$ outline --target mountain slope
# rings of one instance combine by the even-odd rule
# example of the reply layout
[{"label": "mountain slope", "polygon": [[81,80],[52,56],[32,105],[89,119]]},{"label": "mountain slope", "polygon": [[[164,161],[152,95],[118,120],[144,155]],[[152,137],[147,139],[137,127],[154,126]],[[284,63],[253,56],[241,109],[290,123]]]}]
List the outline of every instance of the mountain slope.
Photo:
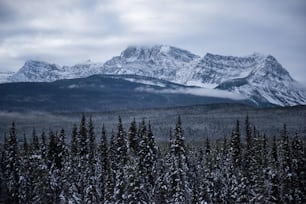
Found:
[{"label": "mountain slope", "polygon": [[282,106],[290,106],[298,104],[306,104],[306,97],[304,88],[295,81],[290,75],[277,61],[274,57],[269,55],[264,60],[262,63],[255,67],[246,77],[242,78],[228,80],[218,85],[216,89],[226,90],[244,95],[251,99],[255,102],[264,103],[271,103]]},{"label": "mountain slope", "polygon": [[94,111],[111,110],[134,109],[160,107],[169,107],[199,104],[230,103],[239,103],[252,104],[252,102],[245,100],[236,100],[225,98],[193,95],[174,91],[179,89],[181,90],[187,88],[191,89],[195,87],[188,87],[166,81],[148,77],[129,75],[94,75],[86,78],[59,80],[54,82],[25,82],[0,84],[0,91],[1,95],[0,102],[0,110],[7,111],[27,111],[31,110],[40,111]]}]

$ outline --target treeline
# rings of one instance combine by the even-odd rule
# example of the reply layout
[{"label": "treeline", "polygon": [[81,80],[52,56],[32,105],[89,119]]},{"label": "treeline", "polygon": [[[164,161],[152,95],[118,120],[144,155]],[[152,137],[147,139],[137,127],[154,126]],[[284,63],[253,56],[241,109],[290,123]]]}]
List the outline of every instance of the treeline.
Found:
[{"label": "treeline", "polygon": [[143,120],[138,124],[133,119],[128,130],[124,130],[120,116],[117,131],[106,132],[105,127],[97,133],[91,118],[87,121],[83,113],[79,127],[74,125],[71,133],[71,142],[67,143],[66,134],[64,128],[58,133],[49,130],[47,136],[44,131],[38,136],[34,128],[30,141],[25,135],[22,143],[18,143],[15,126],[13,122],[8,138],[5,136],[1,151],[1,202],[8,203],[306,203],[306,147],[303,139],[297,135],[289,136],[285,124],[281,134],[277,137],[267,137],[251,125],[247,116],[242,129],[238,120],[230,136],[223,139],[211,141],[207,138],[203,144],[190,143],[186,145],[180,118],[177,120],[175,128],[169,132],[169,144],[157,145],[152,130],[151,125]]}]

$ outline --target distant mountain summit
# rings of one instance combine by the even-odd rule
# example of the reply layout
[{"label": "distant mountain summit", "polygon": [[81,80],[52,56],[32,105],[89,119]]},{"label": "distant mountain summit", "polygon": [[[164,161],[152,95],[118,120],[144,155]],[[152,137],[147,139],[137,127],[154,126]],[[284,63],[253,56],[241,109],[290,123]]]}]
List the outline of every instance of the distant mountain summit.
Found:
[{"label": "distant mountain summit", "polygon": [[173,82],[185,84],[184,77],[180,76],[181,70],[187,70],[192,71],[192,63],[201,57],[195,55],[188,51],[170,46],[160,45],[150,47],[138,46],[131,46],[126,49],[122,52],[120,56],[114,57],[110,60],[105,63],[103,67],[103,74],[132,74],[153,77],[166,80]]},{"label": "distant mountain summit", "polygon": [[31,60],[27,60],[23,66],[19,71],[12,75],[7,78],[7,82],[50,82],[62,79],[84,78],[92,75],[100,73],[100,68],[104,64],[98,64],[92,63],[89,59],[84,63],[77,64],[73,66],[62,66],[41,61]]},{"label": "distant mountain summit", "polygon": [[9,77],[8,80],[11,82],[27,82],[46,81],[53,81],[63,78],[61,77],[62,73],[62,70],[60,66],[55,64],[51,64],[42,61],[28,60],[28,62],[27,60],[22,68],[15,74]]},{"label": "distant mountain summit", "polygon": [[49,82],[61,79],[65,79],[82,78],[97,74],[112,75],[136,75],[156,78],[184,85],[201,87],[224,90],[240,94],[259,104],[265,103],[283,106],[292,105],[306,104],[306,90],[294,80],[285,68],[271,55],[264,55],[256,53],[245,57],[225,56],[208,53],[205,56],[201,57],[183,49],[165,45],[155,45],[153,46],[130,46],[123,50],[119,56],[115,56],[103,64],[96,64],[89,61],[72,66],[61,66],[44,62],[29,60],[24,65],[17,73],[7,77],[7,82]]}]

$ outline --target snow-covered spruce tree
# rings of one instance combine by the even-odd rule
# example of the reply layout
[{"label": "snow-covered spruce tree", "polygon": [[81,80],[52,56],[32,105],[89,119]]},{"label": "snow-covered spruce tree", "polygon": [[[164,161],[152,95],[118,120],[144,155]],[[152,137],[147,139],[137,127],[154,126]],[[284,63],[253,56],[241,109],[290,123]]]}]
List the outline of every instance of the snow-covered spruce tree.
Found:
[{"label": "snow-covered spruce tree", "polygon": [[48,168],[51,169],[52,165],[55,165],[56,155],[57,151],[57,147],[58,139],[54,132],[51,129],[49,132],[49,136],[48,151],[47,156]]},{"label": "snow-covered spruce tree", "polygon": [[231,159],[232,167],[234,168],[238,168],[238,170],[241,166],[241,148],[242,146],[240,137],[241,137],[240,133],[240,129],[239,120],[236,121],[236,126],[234,132],[232,133],[231,144],[231,149],[230,147],[231,153]]},{"label": "snow-covered spruce tree", "polygon": [[156,158],[158,158],[158,164],[157,179],[155,183],[154,192],[154,199],[155,203],[168,203],[168,191],[166,175],[166,170],[165,163],[162,157],[160,152],[157,154],[160,155]]},{"label": "snow-covered spruce tree", "polygon": [[178,117],[174,134],[174,140],[171,145],[171,165],[169,171],[169,182],[170,180],[169,187],[169,203],[189,203],[191,198],[191,189],[189,185],[189,181],[187,175],[189,169],[187,163],[187,155],[186,148],[184,142],[183,130],[182,130],[180,117]]},{"label": "snow-covered spruce tree", "polygon": [[46,137],[44,129],[41,134],[41,138],[40,149],[41,153],[42,161],[44,164],[47,164],[47,152]]},{"label": "snow-covered spruce tree", "polygon": [[110,145],[108,151],[109,170],[106,179],[106,186],[105,195],[104,197],[105,203],[114,203],[114,195],[115,177],[116,171],[118,168],[117,157],[116,153],[117,147],[117,142],[116,137],[113,131],[111,133]]},{"label": "snow-covered spruce tree", "polygon": [[158,150],[157,146],[155,142],[155,137],[152,131],[151,125],[149,120],[147,136],[148,140],[148,146],[147,144],[148,149],[147,162],[147,168],[149,180],[149,182],[152,188],[154,187],[156,179],[157,167],[157,154]]},{"label": "snow-covered spruce tree", "polygon": [[204,185],[203,187],[205,188],[206,196],[205,200],[208,202],[213,202],[214,196],[214,195],[216,192],[214,188],[214,176],[213,167],[213,163],[212,156],[213,158],[212,151],[210,141],[208,137],[206,137],[206,142],[205,155],[204,176]]},{"label": "snow-covered spruce tree", "polygon": [[127,165],[126,172],[127,180],[127,184],[126,203],[145,203],[149,202],[148,197],[145,196],[146,192],[142,191],[146,188],[142,188],[144,184],[142,178],[139,174],[140,171],[138,166],[139,162],[139,157],[133,156],[135,157],[130,157]]},{"label": "snow-covered spruce tree", "polygon": [[71,135],[71,139],[70,152],[72,160],[76,160],[78,156],[79,150],[78,132],[78,130],[76,124],[74,124],[72,130]]},{"label": "snow-covered spruce tree", "polygon": [[222,148],[227,147],[226,142],[226,140],[222,139],[218,139],[220,140],[216,140],[215,147],[216,148],[212,148],[212,155],[214,155],[213,161],[214,161],[212,172],[212,176],[213,180],[212,184],[214,193],[213,194],[213,200],[212,198],[213,203],[226,203],[226,197],[227,189],[226,182],[227,184],[228,168],[227,170],[228,164],[227,157],[223,155],[224,149]]},{"label": "snow-covered spruce tree", "polygon": [[94,129],[94,125],[92,119],[92,117],[89,118],[88,127],[88,136],[89,141],[88,146],[89,154],[88,165],[92,168],[91,170],[94,175],[96,160],[96,142]]},{"label": "snow-covered spruce tree", "polygon": [[270,145],[266,134],[264,132],[262,139],[262,151],[261,155],[262,165],[262,171],[264,190],[263,194],[264,198],[264,202],[268,202],[269,198],[270,190],[270,186],[271,186],[269,173],[271,169],[269,163],[269,159],[270,159],[269,155],[270,151]]},{"label": "snow-covered spruce tree", "polygon": [[138,151],[138,146],[139,140],[137,132],[137,127],[136,123],[135,118],[134,118],[130,125],[129,131],[128,133],[129,149],[130,153],[134,155],[137,155]]},{"label": "snow-covered spruce tree", "polygon": [[260,136],[255,127],[253,127],[253,135],[252,132],[251,127],[248,116],[246,116],[245,123],[245,138],[246,144],[243,153],[243,161],[242,165],[243,175],[243,180],[245,187],[242,192],[241,197],[242,195],[241,201],[246,202],[250,201],[253,202],[263,202],[263,197],[265,190],[263,187],[264,179],[263,157],[262,153],[264,149],[263,148],[263,138]]},{"label": "snow-covered spruce tree", "polygon": [[[68,203],[80,203],[81,201],[81,196],[79,193],[78,189],[78,185],[80,177],[80,171],[79,173],[80,167],[79,168],[80,160],[80,150],[79,143],[80,139],[78,133],[78,129],[76,125],[77,124],[74,124],[72,129],[71,136],[71,141],[69,154],[68,159],[68,167],[65,168],[65,173],[67,178],[66,195],[66,200],[68,200]],[[62,198],[64,197],[62,194]]]},{"label": "snow-covered spruce tree", "polygon": [[231,190],[232,192],[231,186],[232,182],[231,181],[232,171],[231,166],[231,156],[230,152],[232,151],[230,150],[231,144],[231,140],[228,140],[226,136],[223,137],[223,138],[221,150],[221,158],[219,163],[221,176],[222,176],[222,182],[223,186],[222,191],[222,203],[230,202],[228,201],[231,200]]},{"label": "snow-covered spruce tree", "polygon": [[269,202],[274,203],[280,203],[280,184],[279,179],[280,173],[279,164],[278,145],[275,135],[274,137],[273,135],[272,142],[271,154],[270,159],[271,157],[268,174],[269,176],[269,183],[268,187],[269,189],[268,198],[267,198]]},{"label": "snow-covered spruce tree", "polygon": [[6,134],[4,134],[3,145],[1,149],[2,153],[1,151],[1,164],[0,162],[1,168],[1,178],[5,181],[8,177],[8,161],[9,163],[8,156],[8,150],[9,146],[8,141]]},{"label": "snow-covered spruce tree", "polygon": [[281,164],[281,173],[282,171],[280,178],[281,178],[280,183],[281,181],[281,201],[287,203],[289,203],[293,201],[293,197],[292,180],[292,169],[291,165],[292,157],[291,159],[290,145],[289,136],[286,125],[285,123],[284,125],[281,137]]},{"label": "snow-covered spruce tree", "polygon": [[24,132],[23,144],[21,149],[20,147],[20,181],[19,179],[20,185],[20,202],[23,203],[28,203],[30,202],[31,192],[31,186],[32,188],[31,182],[29,178],[29,167],[30,169],[29,162],[29,144],[28,144],[26,135]]},{"label": "snow-covered spruce tree", "polygon": [[127,145],[127,141],[126,134],[123,128],[122,121],[121,117],[119,115],[118,124],[117,141],[117,156],[119,160],[116,162],[119,162],[120,165],[122,165],[122,168],[127,162],[128,156]]},{"label": "snow-covered spruce tree", "polygon": [[79,129],[79,144],[80,158],[84,164],[86,163],[86,159],[88,159],[88,152],[89,154],[88,146],[89,140],[88,135],[88,131],[87,127],[85,114],[83,113],[82,115],[80,124]]},{"label": "snow-covered spruce tree", "polygon": [[7,166],[8,170],[7,184],[8,196],[8,203],[19,203],[20,194],[19,190],[20,184],[19,182],[20,178],[20,162],[19,151],[16,133],[15,123],[13,122],[11,127],[9,136],[8,141],[8,149],[7,156],[8,162]]},{"label": "snow-covered spruce tree", "polygon": [[153,189],[155,185],[156,173],[156,155],[157,149],[155,143],[154,136],[151,129],[150,123],[148,129],[147,127],[144,120],[143,120],[141,124],[140,124],[138,136],[139,137],[138,152],[138,167],[139,173],[138,177],[141,178],[141,182],[142,184],[141,189],[140,189],[143,194],[141,197],[145,198],[145,200],[152,200],[153,198],[153,193],[152,189]]},{"label": "snow-covered spruce tree", "polygon": [[87,146],[88,152],[88,159],[86,159],[86,168],[85,175],[87,182],[85,189],[85,203],[95,203],[99,202],[98,187],[98,179],[96,175],[96,150],[94,126],[93,124],[92,117],[89,118],[88,127],[88,143],[87,141],[88,148]]},{"label": "snow-covered spruce tree", "polygon": [[88,142],[89,144],[88,131],[86,122],[86,118],[84,113],[82,113],[81,121],[79,127],[78,142],[79,140],[79,153],[78,172],[79,170],[77,182],[78,181],[77,187],[78,185],[78,194],[81,195],[81,202],[85,202],[85,191],[87,184],[88,179],[86,177],[86,172],[89,167],[87,166],[88,162],[89,155],[89,151],[88,146],[89,148]]},{"label": "snow-covered spruce tree", "polygon": [[62,128],[59,135],[58,144],[59,162],[61,162],[61,164],[57,170],[57,175],[59,182],[59,187],[58,191],[61,203],[67,203],[74,199],[73,195],[74,195],[71,189],[70,176],[71,173],[74,173],[71,169],[72,164],[71,163],[70,157],[69,150],[65,141],[65,132],[63,128]]},{"label": "snow-covered spruce tree", "polygon": [[226,199],[231,203],[242,202],[246,202],[244,201],[245,197],[245,178],[243,178],[241,171],[241,158],[242,146],[240,136],[241,138],[240,131],[240,127],[239,122],[237,119],[235,128],[232,134],[230,148],[230,153],[231,157],[229,173],[228,196],[230,196]]},{"label": "snow-covered spruce tree", "polygon": [[39,143],[38,134],[37,136],[35,128],[33,128],[32,137],[32,145],[31,145],[34,151],[38,151],[39,149]]},{"label": "snow-covered spruce tree", "polygon": [[296,133],[292,141],[292,185],[293,189],[294,187],[293,198],[293,202],[296,203],[302,203],[306,201],[306,158],[304,157],[304,153],[303,142],[300,138],[297,133]]},{"label": "snow-covered spruce tree", "polygon": [[252,131],[251,126],[249,120],[249,116],[247,115],[245,119],[245,142],[246,142],[243,154],[243,164],[242,162],[243,176],[245,177],[245,181],[246,187],[244,190],[244,197],[245,202],[251,199],[252,195],[252,187],[254,184],[254,178],[252,174],[254,173],[254,169],[256,169],[256,167],[254,164],[254,158],[255,154],[258,154],[258,152],[254,152],[254,146],[253,142],[254,138],[252,136]]},{"label": "snow-covered spruce tree", "polygon": [[20,172],[25,174],[24,176],[28,186],[28,197],[25,202],[31,203],[35,200],[31,198],[35,198],[38,199],[40,193],[36,187],[40,184],[41,180],[39,179],[40,175],[41,155],[39,140],[35,130],[35,128],[33,128],[32,136],[32,140],[28,148],[29,150],[26,164],[25,162],[24,165],[24,169]]},{"label": "snow-covered spruce tree", "polygon": [[255,169],[250,169],[252,170],[251,177],[252,182],[251,189],[251,197],[249,201],[257,203],[263,203],[265,202],[264,197],[265,193],[264,176],[264,169],[262,157],[263,148],[262,143],[262,136],[258,132],[254,137],[254,150],[255,154],[253,160],[252,165],[256,167]]},{"label": "snow-covered spruce tree", "polygon": [[107,179],[110,173],[110,167],[108,155],[108,146],[106,132],[104,125],[103,123],[102,129],[98,155],[99,155],[99,176],[98,181],[99,179],[100,198],[100,202],[104,203],[105,201],[106,203],[107,184]]},{"label": "snow-covered spruce tree", "polygon": [[9,157],[8,159],[9,147],[8,140],[6,134],[7,133],[4,133],[3,146],[2,144],[1,151],[1,163],[0,161],[1,169],[1,184],[2,182],[4,183],[4,187],[1,189],[0,190],[5,193],[4,195],[6,196],[2,197],[2,200],[7,203],[8,201],[8,186],[7,186],[9,175],[9,168],[8,170],[9,164]]},{"label": "snow-covered spruce tree", "polygon": [[32,139],[29,148],[30,149],[29,156],[28,179],[28,183],[31,189],[29,198],[27,203],[49,203],[53,200],[52,195],[51,185],[50,178],[51,171],[49,171],[48,164],[48,156],[46,144],[45,134],[43,130],[41,137],[41,143],[39,143],[36,133],[35,134],[33,130]]},{"label": "snow-covered spruce tree", "polygon": [[202,184],[203,177],[199,174],[198,169],[199,171],[198,166],[196,161],[193,161],[196,163],[194,163],[190,166],[191,176],[190,183],[192,192],[191,199],[191,203],[194,204],[201,203],[202,201],[200,189],[200,185]]},{"label": "snow-covered spruce tree", "polygon": [[63,164],[62,163],[62,152],[59,151],[59,137],[51,130],[50,129],[49,135],[48,154],[48,166],[50,177],[50,184],[52,196],[51,200],[55,202],[59,202],[60,200],[60,189],[61,187],[59,174],[61,170]]},{"label": "snow-covered spruce tree", "polygon": [[117,168],[115,171],[114,194],[113,196],[116,203],[124,203],[127,197],[126,192],[127,184],[126,180],[127,176],[125,175],[126,173],[126,167],[128,159],[127,148],[127,141],[126,134],[123,128],[121,117],[119,117],[118,128],[117,136],[116,155]]}]

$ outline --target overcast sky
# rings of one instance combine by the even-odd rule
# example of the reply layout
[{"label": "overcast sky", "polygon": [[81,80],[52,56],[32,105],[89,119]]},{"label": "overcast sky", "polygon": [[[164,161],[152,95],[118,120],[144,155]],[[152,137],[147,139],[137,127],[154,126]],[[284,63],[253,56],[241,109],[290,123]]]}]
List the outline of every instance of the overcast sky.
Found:
[{"label": "overcast sky", "polygon": [[255,1],[247,0],[142,0],[7,0],[0,0],[0,71],[17,70],[22,66],[25,60],[32,59],[41,60],[62,65],[72,65],[90,59],[95,62],[103,62],[118,54],[129,45],[143,45],[164,44],[176,46],[190,51],[196,54],[203,56],[208,52],[216,54],[240,56],[248,55],[257,52],[265,54],[272,54],[291,74],[294,78],[306,84],[306,0],[259,0]]}]

